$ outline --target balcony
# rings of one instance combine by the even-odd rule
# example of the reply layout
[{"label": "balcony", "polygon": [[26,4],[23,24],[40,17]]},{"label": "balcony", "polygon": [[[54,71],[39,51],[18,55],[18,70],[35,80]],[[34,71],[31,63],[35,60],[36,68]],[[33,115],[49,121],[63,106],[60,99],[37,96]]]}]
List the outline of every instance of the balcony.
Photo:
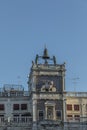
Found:
[{"label": "balcony", "polygon": [[1,117],[0,120],[0,126],[18,126],[16,127],[21,126],[30,126],[32,123],[32,117],[15,117],[6,119],[3,117]]}]

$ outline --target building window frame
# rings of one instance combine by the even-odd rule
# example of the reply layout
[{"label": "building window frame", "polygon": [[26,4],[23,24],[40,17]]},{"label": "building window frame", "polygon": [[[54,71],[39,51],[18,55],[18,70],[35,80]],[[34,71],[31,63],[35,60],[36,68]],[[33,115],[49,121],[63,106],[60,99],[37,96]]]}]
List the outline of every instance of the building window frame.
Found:
[{"label": "building window frame", "polygon": [[0,114],[0,122],[4,122],[4,115],[2,114]]},{"label": "building window frame", "polygon": [[28,107],[27,103],[23,103],[22,105],[21,103],[21,110],[27,110],[28,108]]},{"label": "building window frame", "polygon": [[74,119],[77,120],[81,121],[80,120],[80,115],[74,115]]},{"label": "building window frame", "polygon": [[20,115],[18,114],[14,114],[13,117],[13,121],[17,123],[19,122],[20,118],[19,119]]},{"label": "building window frame", "polygon": [[4,104],[0,104],[0,111],[4,111],[5,109],[5,105]]},{"label": "building window frame", "polygon": [[[38,120],[43,120],[44,118],[44,110],[38,110],[38,116]],[[43,115],[42,117],[39,115],[40,113],[41,111]]]},{"label": "building window frame", "polygon": [[80,105],[78,104],[74,104],[74,111],[80,111]]},{"label": "building window frame", "polygon": [[72,104],[67,104],[67,109],[68,111],[72,111]]},{"label": "building window frame", "polygon": [[20,109],[20,105],[18,104],[13,104],[13,110],[15,111]]},{"label": "building window frame", "polygon": [[72,114],[68,114],[67,117],[68,122],[69,120],[73,120],[73,115]]},{"label": "building window frame", "polygon": [[[56,120],[62,120],[62,110],[56,110]],[[57,116],[57,112],[60,112],[60,116]]]}]

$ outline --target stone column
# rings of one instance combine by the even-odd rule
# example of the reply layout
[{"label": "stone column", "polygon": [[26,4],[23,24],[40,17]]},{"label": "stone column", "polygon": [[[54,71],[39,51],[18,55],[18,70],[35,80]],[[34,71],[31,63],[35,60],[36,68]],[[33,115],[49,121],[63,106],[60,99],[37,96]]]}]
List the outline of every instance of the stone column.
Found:
[{"label": "stone column", "polygon": [[32,105],[33,109],[33,126],[32,130],[37,130],[37,100],[34,99],[33,102],[33,107]]},{"label": "stone column", "polygon": [[66,99],[63,99],[63,121],[66,122]]},{"label": "stone column", "polygon": [[45,119],[47,119],[47,105],[45,105]]},{"label": "stone column", "polygon": [[36,77],[33,73],[32,82],[32,90],[35,91],[36,91]]},{"label": "stone column", "polygon": [[11,102],[10,98],[8,98],[5,104],[6,110],[5,108],[6,117],[7,121],[9,117],[9,121],[11,117],[12,119],[12,109]]},{"label": "stone column", "polygon": [[[81,117],[82,117],[81,121],[84,122],[85,121],[85,117],[84,119],[85,115],[84,113],[85,111],[85,107],[84,109],[85,104],[81,103],[80,105],[81,109]],[[83,100],[82,102],[84,102]]]},{"label": "stone column", "polygon": [[62,88],[64,92],[65,90],[65,77],[63,73],[62,80]]},{"label": "stone column", "polygon": [[55,108],[55,104],[53,107],[53,115],[55,121],[56,119],[56,115]]}]

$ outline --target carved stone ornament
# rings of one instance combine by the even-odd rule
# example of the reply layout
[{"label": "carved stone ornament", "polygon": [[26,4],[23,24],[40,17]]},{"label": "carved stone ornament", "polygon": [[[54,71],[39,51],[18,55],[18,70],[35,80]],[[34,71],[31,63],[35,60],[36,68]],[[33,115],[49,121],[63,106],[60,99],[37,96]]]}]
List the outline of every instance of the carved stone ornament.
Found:
[{"label": "carved stone ornament", "polygon": [[46,84],[42,85],[41,90],[41,92],[56,92],[56,87],[54,85],[53,81],[45,81],[45,83]]}]

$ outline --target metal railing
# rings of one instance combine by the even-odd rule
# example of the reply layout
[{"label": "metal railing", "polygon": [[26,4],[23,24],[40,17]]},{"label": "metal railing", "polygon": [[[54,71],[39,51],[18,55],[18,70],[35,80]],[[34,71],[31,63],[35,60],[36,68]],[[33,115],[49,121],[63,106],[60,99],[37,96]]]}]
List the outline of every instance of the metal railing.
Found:
[{"label": "metal railing", "polygon": [[32,123],[32,117],[15,117],[8,119],[10,118],[6,119],[4,117],[0,117],[0,125],[7,124],[15,124],[16,123],[17,124],[24,123],[22,124],[27,123],[28,124]]},{"label": "metal railing", "polygon": [[87,97],[87,92],[68,92],[67,91],[66,96],[75,97],[75,96],[78,97]]},{"label": "metal railing", "polygon": [[25,96],[29,96],[29,92],[27,91],[11,91],[7,92],[0,92],[0,97],[14,97]]}]

